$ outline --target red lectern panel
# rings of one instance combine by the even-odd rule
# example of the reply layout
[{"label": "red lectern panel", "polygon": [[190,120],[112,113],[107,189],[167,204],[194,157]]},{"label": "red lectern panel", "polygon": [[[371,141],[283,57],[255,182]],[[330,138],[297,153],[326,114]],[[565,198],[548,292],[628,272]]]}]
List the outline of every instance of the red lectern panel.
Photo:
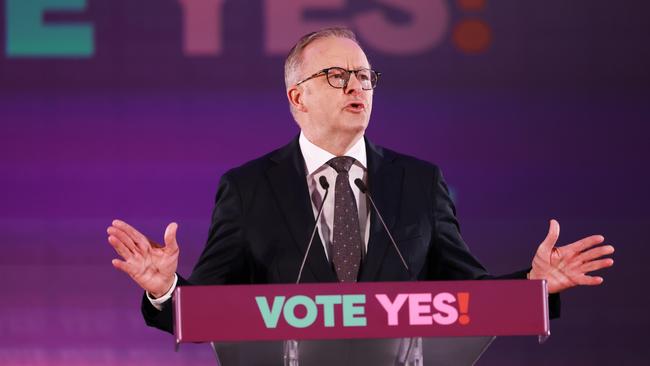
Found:
[{"label": "red lectern panel", "polygon": [[546,281],[518,280],[482,280],[478,281],[385,282],[345,284],[338,283],[270,285],[186,286],[177,289],[174,295],[175,336],[177,342],[283,340],[424,337],[450,337],[516,335],[537,335],[546,336],[550,335],[547,306]]}]

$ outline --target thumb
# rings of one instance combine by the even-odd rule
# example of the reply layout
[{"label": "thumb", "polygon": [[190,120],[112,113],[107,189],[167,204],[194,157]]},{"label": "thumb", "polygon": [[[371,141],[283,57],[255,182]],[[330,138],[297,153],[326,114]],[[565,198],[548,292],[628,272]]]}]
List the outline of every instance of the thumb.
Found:
[{"label": "thumb", "polygon": [[542,248],[550,250],[554,247],[559,237],[560,229],[559,223],[555,219],[551,219],[549,223],[549,230],[547,235],[543,242],[540,245]]},{"label": "thumb", "polygon": [[164,235],[164,241],[167,249],[168,248],[174,250],[178,249],[178,244],[176,239],[176,235],[178,227],[178,223],[172,222],[166,228]]}]

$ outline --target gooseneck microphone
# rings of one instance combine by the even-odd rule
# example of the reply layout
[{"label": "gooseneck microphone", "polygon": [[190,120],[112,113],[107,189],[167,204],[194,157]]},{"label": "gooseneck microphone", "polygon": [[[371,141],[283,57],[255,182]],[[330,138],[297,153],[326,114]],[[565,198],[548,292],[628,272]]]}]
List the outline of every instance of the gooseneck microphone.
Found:
[{"label": "gooseneck microphone", "polygon": [[357,178],[354,182],[361,192],[365,194],[368,198],[372,206],[385,230],[402,262],[410,277],[412,278],[412,274],[404,258],[389,230],[386,225],[380,212],[374,202],[366,185],[361,179]]},{"label": "gooseneck microphone", "polygon": [[301,278],[302,273],[311,247],[318,227],[318,223],[324,207],[325,202],[329,192],[329,184],[325,176],[320,176],[319,181],[320,185],[325,191],[318,213],[315,220],[315,225],[311,234],[306,251],[301,264],[299,272],[297,277],[296,284],[298,284]]}]

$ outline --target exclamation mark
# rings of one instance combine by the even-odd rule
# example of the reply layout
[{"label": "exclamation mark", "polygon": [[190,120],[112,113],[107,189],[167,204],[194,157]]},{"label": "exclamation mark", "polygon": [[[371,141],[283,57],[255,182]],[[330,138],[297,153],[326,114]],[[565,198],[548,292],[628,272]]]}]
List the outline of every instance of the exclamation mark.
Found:
[{"label": "exclamation mark", "polygon": [[[456,48],[467,54],[477,54],[485,52],[492,42],[492,31],[488,24],[484,21],[472,15],[460,20],[454,27],[452,33],[452,41]],[[458,6],[463,12],[470,13],[484,11],[486,4],[486,0],[456,0]]]},{"label": "exclamation mark", "polygon": [[460,314],[458,321],[461,325],[466,325],[470,323],[470,318],[468,314],[469,304],[469,300],[470,296],[468,292],[462,292],[457,294],[457,298],[459,306],[459,310]]}]

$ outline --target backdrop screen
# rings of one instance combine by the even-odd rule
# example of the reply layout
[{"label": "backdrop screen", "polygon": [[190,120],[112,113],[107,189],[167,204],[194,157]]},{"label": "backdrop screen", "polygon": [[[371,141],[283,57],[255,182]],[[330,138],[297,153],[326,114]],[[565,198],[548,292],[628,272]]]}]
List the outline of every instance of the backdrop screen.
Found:
[{"label": "backdrop screen", "polygon": [[299,131],[288,110],[283,79],[283,61],[291,45],[303,34],[326,26],[343,25],[355,30],[374,68],[383,74],[375,93],[373,113],[367,135],[374,143],[435,163],[441,167],[456,202],[463,235],[475,255],[496,275],[528,267],[537,245],[545,237],[551,217],[561,222],[561,245],[591,234],[603,234],[617,249],[614,268],[602,272],[606,282],[597,288],[577,288],[563,294],[562,318],[551,322],[552,338],[542,346],[532,337],[499,338],[478,364],[521,365],[641,364],[650,357],[645,339],[650,322],[645,305],[650,300],[642,271],[650,255],[647,236],[650,219],[649,171],[650,65],[648,2],[591,0],[527,2],[512,0],[301,0],[289,1],[267,0],[5,0],[0,3],[0,277],[4,280],[0,303],[0,365],[176,365],[215,364],[207,345],[187,345],[175,354],[171,336],[145,326],[140,314],[141,289],[109,263],[116,256],[106,240],[106,229],[113,218],[121,218],[159,241],[167,222],[179,222],[180,273],[188,275],[205,242],[217,183],[223,172],[289,142]]}]

